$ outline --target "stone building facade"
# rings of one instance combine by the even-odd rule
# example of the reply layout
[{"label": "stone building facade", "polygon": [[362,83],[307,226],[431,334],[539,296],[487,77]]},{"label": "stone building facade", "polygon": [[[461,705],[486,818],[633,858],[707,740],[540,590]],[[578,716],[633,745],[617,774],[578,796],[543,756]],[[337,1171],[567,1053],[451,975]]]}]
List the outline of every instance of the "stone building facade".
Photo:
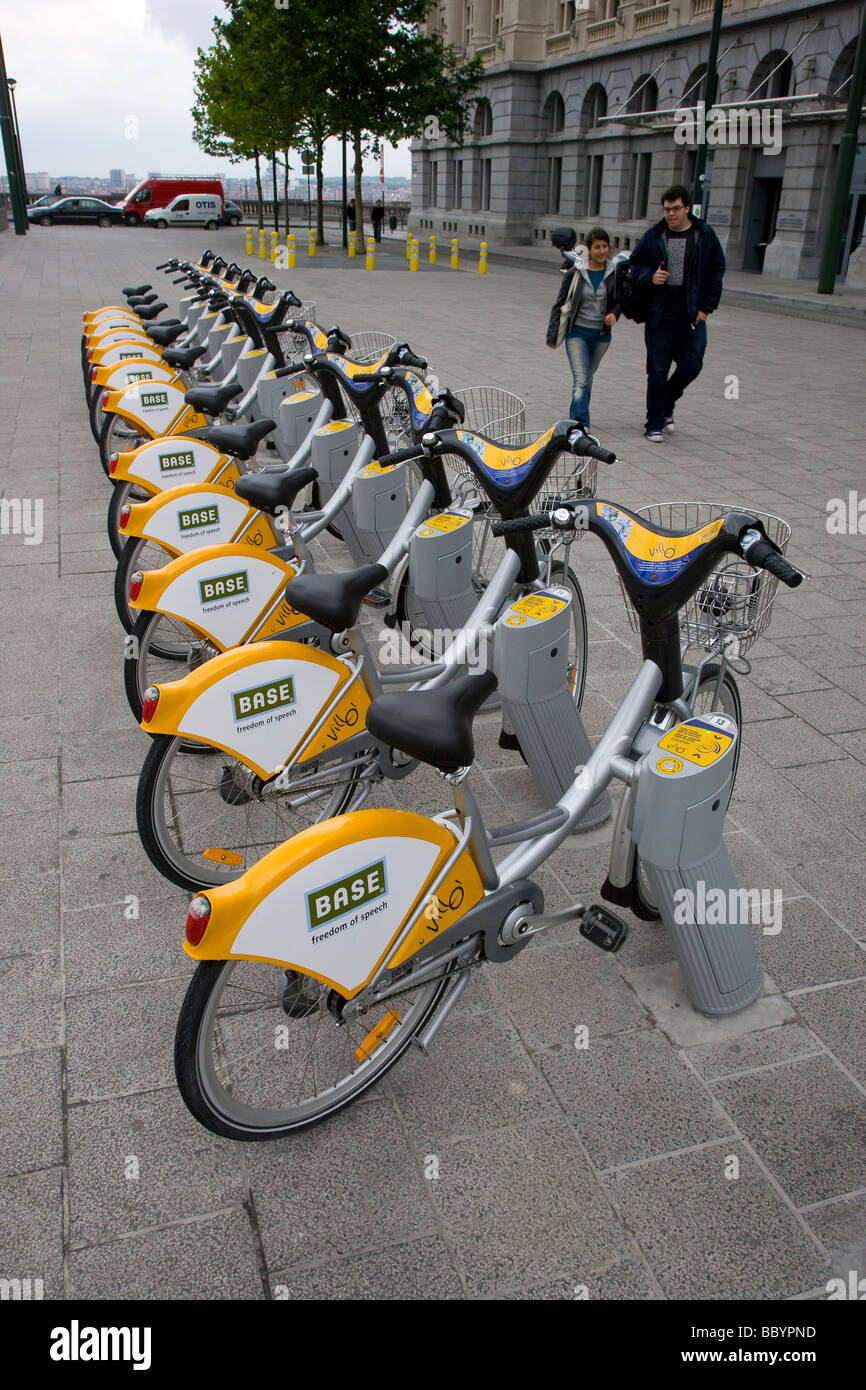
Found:
[{"label": "stone building facade", "polygon": [[[543,245],[556,225],[605,226],[619,249],[629,249],[660,213],[660,194],[674,181],[693,186],[697,128],[690,133],[677,113],[702,101],[714,0],[684,0],[652,5],[620,0],[440,0],[427,21],[468,56],[479,54],[486,67],[470,130],[460,147],[428,121],[424,137],[413,142],[412,230],[475,245]],[[726,132],[718,124],[707,142],[708,165],[703,202],[722,243],[731,268],[796,278],[814,278],[818,273],[862,10],[854,0],[725,0],[717,66],[717,107],[726,112]],[[840,271],[861,238],[866,207],[866,153],[857,151],[849,218],[840,252]],[[866,152],[866,122],[860,128]]]}]

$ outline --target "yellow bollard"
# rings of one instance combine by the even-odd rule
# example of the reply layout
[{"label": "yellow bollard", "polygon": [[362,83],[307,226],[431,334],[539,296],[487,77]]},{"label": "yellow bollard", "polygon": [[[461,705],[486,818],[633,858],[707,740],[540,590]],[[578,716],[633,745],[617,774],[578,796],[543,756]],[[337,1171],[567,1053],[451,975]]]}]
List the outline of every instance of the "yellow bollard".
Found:
[{"label": "yellow bollard", "polygon": [[295,234],[288,233],[286,238],[287,256],[287,268],[292,269],[296,269],[296,239]]},{"label": "yellow bollard", "polygon": [[366,270],[375,270],[375,238],[371,236],[367,238]]},{"label": "yellow bollard", "polygon": [[417,246],[417,242],[413,233],[409,232],[407,233],[406,248],[406,254],[407,260],[411,260],[413,252],[412,251],[413,246]]},{"label": "yellow bollard", "polygon": [[259,235],[258,239],[259,243],[259,259],[267,259],[265,231],[262,227],[259,231]]},{"label": "yellow bollard", "polygon": [[413,253],[410,259],[409,267],[410,271],[417,272],[419,268],[419,248],[416,242],[413,247]]},{"label": "yellow bollard", "polygon": [[458,238],[451,238],[451,269],[459,269],[458,244]]},{"label": "yellow bollard", "polygon": [[246,240],[245,252],[248,257],[252,257],[254,252],[253,229],[248,227],[245,234]]},{"label": "yellow bollard", "polygon": [[270,259],[272,263],[276,262],[278,253],[278,234],[274,229],[270,235],[271,248],[270,251]]},{"label": "yellow bollard", "polygon": [[356,241],[357,233],[354,231],[349,231],[347,235],[348,251],[349,258],[355,258],[357,255],[357,250]]},{"label": "yellow bollard", "polygon": [[487,264],[488,246],[486,242],[480,242],[479,261],[478,269],[480,274],[487,274]]},{"label": "yellow bollard", "polygon": [[310,258],[315,258],[317,249],[316,244],[316,229],[312,227],[309,230],[309,241],[308,250]]},{"label": "yellow bollard", "polygon": [[431,234],[429,238],[429,264],[434,265],[437,263],[436,235]]}]

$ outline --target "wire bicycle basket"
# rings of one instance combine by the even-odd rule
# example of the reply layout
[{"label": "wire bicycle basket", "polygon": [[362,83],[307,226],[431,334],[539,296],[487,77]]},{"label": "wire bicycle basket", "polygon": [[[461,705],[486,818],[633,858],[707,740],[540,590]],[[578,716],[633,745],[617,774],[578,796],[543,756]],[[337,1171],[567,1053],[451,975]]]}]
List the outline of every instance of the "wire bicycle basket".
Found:
[{"label": "wire bicycle basket", "polygon": [[[679,613],[683,650],[695,645],[709,651],[717,647],[735,657],[742,656],[768,628],[779,579],[764,570],[755,570],[740,556],[728,554],[723,556]],[[700,502],[668,502],[637,509],[635,515],[658,527],[684,531],[696,530],[735,511],[744,510],[741,506]],[[760,521],[768,537],[784,555],[791,535],[791,526],[779,516],[750,509],[749,513]],[[638,616],[621,583],[631,629],[636,633],[640,631]]]}]

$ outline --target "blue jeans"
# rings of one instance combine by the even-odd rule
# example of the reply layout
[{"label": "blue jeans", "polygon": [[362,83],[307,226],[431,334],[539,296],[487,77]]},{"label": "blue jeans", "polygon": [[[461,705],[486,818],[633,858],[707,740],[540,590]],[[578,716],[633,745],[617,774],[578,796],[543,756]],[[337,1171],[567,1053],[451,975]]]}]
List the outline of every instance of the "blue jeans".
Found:
[{"label": "blue jeans", "polygon": [[591,341],[578,334],[568,334],[564,341],[573,375],[573,394],[570,411],[570,418],[581,423],[588,429],[590,424],[589,415],[589,406],[592,379],[602,358],[610,346],[610,342]]},{"label": "blue jeans", "polygon": [[[674,406],[686,388],[700,374],[707,343],[706,321],[700,321],[693,327],[688,321],[662,318],[651,324],[645,324],[645,340],[647,351],[647,407],[646,430],[660,430],[665,422],[673,413]],[[672,362],[676,362],[676,369],[669,379],[668,375]]]}]

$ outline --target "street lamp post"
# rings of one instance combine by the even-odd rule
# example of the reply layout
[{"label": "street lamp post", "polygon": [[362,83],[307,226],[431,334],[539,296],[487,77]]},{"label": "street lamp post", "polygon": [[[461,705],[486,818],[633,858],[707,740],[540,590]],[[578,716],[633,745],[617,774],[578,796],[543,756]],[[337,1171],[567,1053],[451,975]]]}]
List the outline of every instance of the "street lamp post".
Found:
[{"label": "street lamp post", "polygon": [[15,232],[18,236],[26,234],[28,228],[26,208],[26,196],[24,174],[20,154],[20,148],[10,105],[10,87],[7,79],[2,47],[0,41],[0,130],[6,163]]}]

